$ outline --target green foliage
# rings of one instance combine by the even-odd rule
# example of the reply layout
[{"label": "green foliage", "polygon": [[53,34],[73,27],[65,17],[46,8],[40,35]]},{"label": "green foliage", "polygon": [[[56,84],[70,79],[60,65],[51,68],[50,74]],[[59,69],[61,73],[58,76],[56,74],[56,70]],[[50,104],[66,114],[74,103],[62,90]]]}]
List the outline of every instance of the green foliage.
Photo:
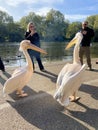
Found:
[{"label": "green foliage", "polygon": [[46,26],[45,27],[45,33],[46,31],[45,36],[45,40],[52,41],[60,41],[65,40],[65,31],[67,27],[67,25],[64,18],[64,15],[59,12],[60,11],[56,11],[52,9],[47,13],[45,21]]},{"label": "green foliage", "polygon": [[98,15],[95,15],[87,17],[87,19],[86,19],[88,22],[90,27],[94,29],[95,35],[93,39],[93,41],[98,42]]},{"label": "green foliage", "polygon": [[10,41],[11,42],[15,42],[16,41],[17,42],[22,40],[23,38],[23,30],[18,23],[14,23],[12,16],[10,16],[5,12],[0,11],[0,42],[6,42]]},{"label": "green foliage", "polygon": [[0,11],[0,25],[6,23],[13,23],[13,17],[8,15],[6,12]]},{"label": "green foliage", "polygon": [[68,28],[66,32],[66,36],[69,40],[70,39],[75,36],[75,35],[81,28],[81,23],[79,22],[74,22],[70,24],[69,24]]},{"label": "green foliage", "polygon": [[[30,12],[28,15],[21,18],[20,21],[16,22],[13,21],[13,17],[6,13],[7,12],[0,11],[0,42],[10,41],[11,42],[18,42],[24,39],[24,34],[26,30],[27,26],[27,25],[29,22],[33,22],[35,25],[38,32],[40,36],[41,40],[48,41],[63,41],[68,39],[72,39],[75,35],[81,28],[81,22],[73,22],[71,23],[67,20],[65,20],[64,15],[59,11],[57,11],[53,9],[51,9],[47,14],[46,16],[40,16],[34,13],[35,12]],[[89,26],[94,29],[95,33],[94,41],[98,41],[98,15],[92,15],[94,16],[90,16],[85,19],[89,22]]]}]

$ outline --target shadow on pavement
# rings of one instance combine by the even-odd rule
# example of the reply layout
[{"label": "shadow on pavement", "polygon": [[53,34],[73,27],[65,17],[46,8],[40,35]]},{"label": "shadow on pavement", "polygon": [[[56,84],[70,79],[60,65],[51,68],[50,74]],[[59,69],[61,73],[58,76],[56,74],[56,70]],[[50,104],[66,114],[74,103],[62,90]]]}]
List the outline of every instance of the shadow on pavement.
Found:
[{"label": "shadow on pavement", "polygon": [[77,104],[85,109],[85,112],[78,110],[80,111],[71,111],[73,110],[69,111],[71,110],[68,111],[72,114],[71,115],[80,120],[81,120],[86,123],[93,127],[97,130],[98,128],[98,122],[97,124],[98,120],[98,115],[97,117],[98,113],[98,108],[94,109],[90,108],[87,106],[79,102],[76,102]]},{"label": "shadow on pavement", "polygon": [[86,69],[86,71],[98,72],[98,69],[94,69],[90,70]]},{"label": "shadow on pavement", "polygon": [[79,90],[89,94],[91,95],[91,97],[97,100],[98,100],[98,87],[86,84],[82,84]]},{"label": "shadow on pavement", "polygon": [[0,77],[0,82],[2,85],[3,86],[6,80],[1,76]]},{"label": "shadow on pavement", "polygon": [[57,75],[55,75],[55,74],[45,70],[46,71],[42,72],[34,71],[34,73],[35,73],[48,78],[53,82],[55,83],[57,79]]},{"label": "shadow on pavement", "polygon": [[11,74],[9,74],[6,70],[3,74],[8,78],[12,77],[11,76]]},{"label": "shadow on pavement", "polygon": [[[15,102],[8,101],[13,108],[22,116],[24,120],[25,120],[32,125],[33,125],[32,128],[34,128],[34,126],[42,130],[90,130],[84,126],[83,125],[66,114],[63,113],[64,107],[60,105],[57,101],[54,100],[52,96],[42,91],[41,91],[38,93],[35,92],[37,96],[35,97],[37,98],[31,97],[31,99],[24,102],[18,102],[20,101],[13,103]],[[18,123],[17,125],[19,125]]]}]

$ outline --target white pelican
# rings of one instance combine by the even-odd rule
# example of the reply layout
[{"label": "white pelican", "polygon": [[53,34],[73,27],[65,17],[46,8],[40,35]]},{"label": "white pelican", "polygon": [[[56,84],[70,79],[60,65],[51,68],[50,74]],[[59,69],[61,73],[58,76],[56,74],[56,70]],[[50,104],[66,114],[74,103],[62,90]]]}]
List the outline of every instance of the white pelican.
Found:
[{"label": "white pelican", "polygon": [[22,97],[27,96],[27,93],[24,93],[22,90],[25,85],[27,85],[27,84],[31,78],[33,73],[33,68],[31,59],[27,51],[27,49],[31,49],[42,53],[47,54],[45,51],[38,47],[35,47],[37,46],[31,44],[29,40],[24,40],[20,43],[20,47],[19,50],[22,51],[25,56],[27,64],[25,67],[21,67],[21,68],[15,70],[10,78],[6,81],[4,85],[3,92],[5,94],[9,94],[15,91],[17,91],[17,92],[21,98]]},{"label": "white pelican", "polygon": [[83,73],[85,69],[86,65],[85,64],[81,66],[81,64],[79,58],[79,49],[80,43],[83,37],[81,32],[78,32],[75,36],[67,46],[66,49],[70,48],[73,44],[76,44],[74,48],[73,57],[73,62],[74,63],[70,64],[69,63],[65,65],[61,71],[58,76],[56,85],[57,89],[54,95],[54,98],[62,104],[62,105],[67,106],[69,104],[70,100],[71,97],[74,102],[77,98],[78,98],[80,97],[76,97],[76,92],[79,88],[82,82],[81,79],[83,75]]}]

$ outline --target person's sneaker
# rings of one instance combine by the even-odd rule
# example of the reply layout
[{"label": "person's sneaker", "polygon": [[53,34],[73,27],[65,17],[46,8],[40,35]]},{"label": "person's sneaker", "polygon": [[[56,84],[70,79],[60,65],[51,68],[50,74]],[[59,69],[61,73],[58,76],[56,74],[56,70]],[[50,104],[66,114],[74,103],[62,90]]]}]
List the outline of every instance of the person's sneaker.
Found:
[{"label": "person's sneaker", "polygon": [[45,69],[39,69],[43,72],[45,72]]},{"label": "person's sneaker", "polygon": [[91,71],[94,70],[90,67],[88,67],[87,70]]}]

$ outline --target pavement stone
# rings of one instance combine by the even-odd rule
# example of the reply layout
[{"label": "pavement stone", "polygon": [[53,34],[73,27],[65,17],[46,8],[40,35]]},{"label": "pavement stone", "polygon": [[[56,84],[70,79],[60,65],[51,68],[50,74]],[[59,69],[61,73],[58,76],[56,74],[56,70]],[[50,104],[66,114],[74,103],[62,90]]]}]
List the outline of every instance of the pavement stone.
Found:
[{"label": "pavement stone", "polygon": [[10,94],[5,96],[7,97],[3,97],[2,90],[3,86],[5,82],[11,75],[13,71],[17,67],[6,67],[6,72],[4,75],[1,71],[0,74],[0,130],[98,130],[98,64],[96,64],[96,59],[92,59],[93,71],[89,71],[85,70],[84,76],[83,78],[83,82],[79,89],[78,94],[81,98],[78,102],[71,102],[68,107],[64,107],[59,104],[53,97],[53,95],[56,89],[56,83],[57,77],[59,73],[62,68],[66,63],[65,61],[49,62],[44,63],[45,68],[46,72],[41,72],[38,67],[36,64],[36,69],[34,73],[30,82],[24,88],[24,89],[29,95],[28,97],[22,98],[18,98],[15,93]]}]

